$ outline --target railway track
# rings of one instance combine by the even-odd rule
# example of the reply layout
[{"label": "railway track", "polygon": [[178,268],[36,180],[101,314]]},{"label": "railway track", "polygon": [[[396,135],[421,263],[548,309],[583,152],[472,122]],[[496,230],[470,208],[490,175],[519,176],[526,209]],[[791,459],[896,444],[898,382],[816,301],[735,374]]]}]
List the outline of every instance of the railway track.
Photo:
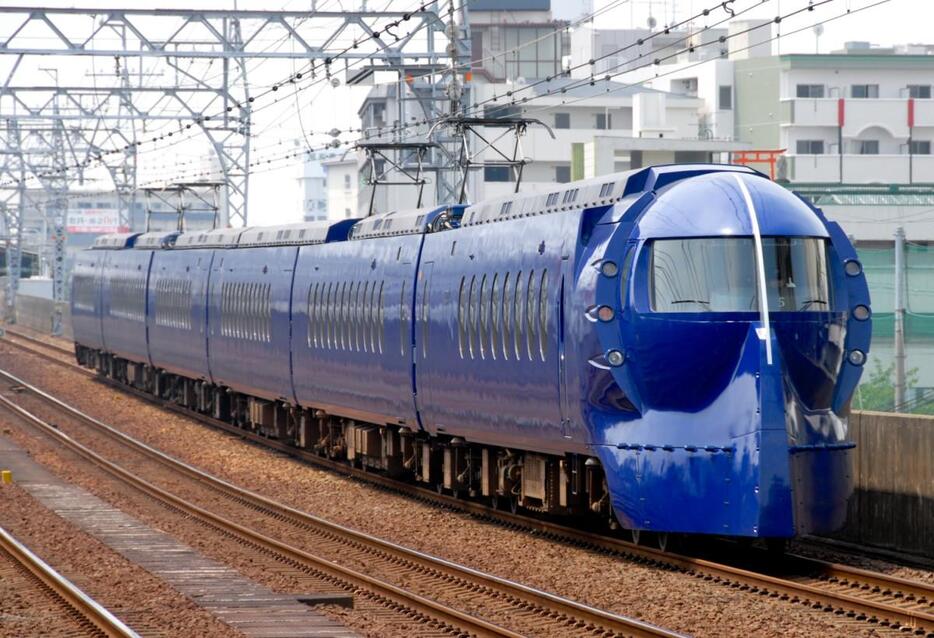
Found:
[{"label": "railway track", "polygon": [[[844,565],[791,554],[785,555],[782,573],[777,573],[763,561],[753,560],[757,567],[751,568],[658,550],[606,535],[575,529],[548,521],[491,509],[483,504],[454,498],[420,487],[402,483],[305,452],[154,398],[145,393],[104,380],[108,384],[216,428],[222,429],[254,442],[329,468],[422,499],[439,503],[508,525],[534,530],[543,535],[612,553],[631,560],[663,566],[734,588],[807,606],[875,625],[900,630],[914,635],[934,638],[934,586]],[[19,348],[31,352],[33,341],[65,353],[63,348],[15,332],[25,343],[12,343]],[[86,371],[78,366],[50,355],[44,358]]]},{"label": "railway track", "polygon": [[[393,544],[337,525],[286,506],[213,477],[121,433],[107,425],[73,409],[19,379],[0,371],[0,377],[56,409],[59,414],[93,428],[95,432],[116,442],[151,461],[209,489],[234,503],[294,528],[305,540],[305,545],[315,548],[314,554],[234,522],[230,517],[223,517],[192,499],[181,497],[140,476],[147,473],[135,462],[132,473],[68,435],[61,419],[53,426],[2,394],[0,404],[114,476],[149,495],[261,551],[278,555],[284,563],[301,564],[327,576],[335,584],[385,600],[390,605],[403,606],[413,618],[423,619],[426,625],[444,627],[444,633],[484,636],[565,635],[572,636],[674,636],[678,634],[635,620],[588,606]],[[509,627],[483,619],[484,610],[497,609],[497,619],[509,618]],[[367,565],[366,574],[344,565]],[[400,582],[411,582],[415,586],[400,587]],[[231,505],[225,505],[222,511],[231,512]]]},{"label": "railway track", "polygon": [[[51,603],[49,614],[55,613],[61,610],[80,633],[75,635],[115,638],[138,638],[138,634],[48,565],[0,526],[0,580],[4,580],[4,574],[12,580],[16,576],[4,569],[4,563],[35,583],[35,585]],[[47,611],[33,608],[30,613],[43,613]]]}]

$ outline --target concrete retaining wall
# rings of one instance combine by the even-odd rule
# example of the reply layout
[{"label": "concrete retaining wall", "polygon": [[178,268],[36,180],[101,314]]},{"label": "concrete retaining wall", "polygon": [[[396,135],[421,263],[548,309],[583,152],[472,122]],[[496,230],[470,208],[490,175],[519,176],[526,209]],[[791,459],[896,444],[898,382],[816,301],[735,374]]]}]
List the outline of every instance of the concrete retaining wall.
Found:
[{"label": "concrete retaining wall", "polygon": [[[51,299],[40,297],[35,297],[21,294],[17,294],[16,313],[16,324],[45,333],[51,333],[51,319],[54,308],[54,304]],[[62,320],[63,332],[62,336],[67,339],[72,339],[73,335],[71,323],[70,308],[66,303],[63,309],[63,315]],[[5,303],[4,295],[0,292],[0,309]]]},{"label": "concrete retaining wall", "polygon": [[850,419],[851,436],[856,443],[856,491],[850,501],[848,523],[838,536],[856,543],[934,556],[934,417],[874,412],[854,412]]}]

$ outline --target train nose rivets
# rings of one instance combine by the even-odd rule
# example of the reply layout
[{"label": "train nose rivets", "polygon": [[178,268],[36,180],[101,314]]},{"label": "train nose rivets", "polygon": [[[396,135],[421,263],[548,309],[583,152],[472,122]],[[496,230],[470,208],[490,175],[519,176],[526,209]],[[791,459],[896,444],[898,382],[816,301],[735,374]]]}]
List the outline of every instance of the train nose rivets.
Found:
[{"label": "train nose rivets", "polygon": [[624,353],[619,350],[614,349],[606,352],[606,359],[608,363],[612,366],[617,367],[622,365],[625,361],[625,357]]},{"label": "train nose rivets", "polygon": [[852,312],[853,317],[858,320],[863,321],[869,318],[870,314],[870,311],[868,307],[864,305],[857,305]]},{"label": "train nose rivets", "polygon": [[599,320],[604,322],[608,322],[613,320],[615,313],[613,309],[609,306],[603,305],[598,308],[597,315]]},{"label": "train nose rivets", "polygon": [[847,260],[845,263],[845,271],[848,276],[858,276],[862,271],[862,267],[860,262],[855,260]]},{"label": "train nose rivets", "polygon": [[854,349],[849,353],[848,358],[849,362],[853,365],[857,366],[861,366],[865,363],[866,359],[866,355],[862,350]]},{"label": "train nose rivets", "polygon": [[601,272],[604,276],[609,277],[615,277],[618,273],[618,267],[616,263],[612,261],[607,260],[602,263],[601,268]]}]

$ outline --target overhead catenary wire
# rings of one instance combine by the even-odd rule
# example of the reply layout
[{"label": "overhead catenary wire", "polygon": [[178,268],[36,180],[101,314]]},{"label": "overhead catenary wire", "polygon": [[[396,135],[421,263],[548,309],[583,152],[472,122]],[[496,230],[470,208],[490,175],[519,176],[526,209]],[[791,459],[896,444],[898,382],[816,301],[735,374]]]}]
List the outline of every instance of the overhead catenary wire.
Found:
[{"label": "overhead catenary wire", "polygon": [[[812,28],[819,24],[826,24],[859,12],[864,11],[887,3],[891,0],[880,0],[871,4],[854,9],[848,9],[836,15],[785,33],[779,33],[769,38],[764,42],[771,42],[776,41],[783,37],[788,37]],[[571,103],[576,103],[634,86],[640,85],[655,79],[689,68],[693,68],[709,62],[711,58],[665,73],[657,74],[651,78],[618,87],[608,89],[598,94],[590,95],[563,102],[559,105],[550,105],[539,109],[539,111],[552,109]],[[302,153],[289,153],[281,156],[259,158],[254,165],[254,172],[264,172],[270,168],[260,169],[263,164],[267,166],[275,161],[294,159],[300,157]],[[813,9],[806,7],[773,17],[773,22],[780,22],[790,17]],[[727,40],[756,28],[763,28],[770,23],[764,23],[757,26],[723,37]],[[527,100],[527,102],[546,97],[555,93],[544,93]],[[836,0],[824,0],[819,4],[810,5],[814,7],[831,3]],[[331,146],[326,144],[318,149],[310,149],[309,153],[315,150],[325,150]],[[733,50],[739,52],[750,49],[753,45]],[[614,74],[616,76],[631,72],[631,69]],[[341,145],[350,145],[356,142],[346,141]],[[417,124],[425,124],[429,122],[421,121]],[[365,141],[365,137],[356,141]]]}]

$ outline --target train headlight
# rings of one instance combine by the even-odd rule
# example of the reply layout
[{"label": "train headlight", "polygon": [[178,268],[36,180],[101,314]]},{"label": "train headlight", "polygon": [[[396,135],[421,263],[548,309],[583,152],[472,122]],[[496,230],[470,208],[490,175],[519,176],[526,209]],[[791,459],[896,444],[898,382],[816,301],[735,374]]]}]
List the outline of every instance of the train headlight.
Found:
[{"label": "train headlight", "polygon": [[860,321],[864,321],[870,317],[870,310],[867,306],[863,305],[858,305],[853,309],[852,314],[854,318]]},{"label": "train headlight", "polygon": [[850,363],[856,366],[861,366],[865,363],[866,359],[866,354],[862,351],[857,349],[853,349],[849,354],[848,359]]},{"label": "train headlight", "polygon": [[612,261],[607,260],[602,263],[601,268],[601,272],[604,276],[609,277],[615,277],[618,273],[618,267],[616,263]]},{"label": "train headlight", "polygon": [[625,361],[625,357],[624,353],[619,350],[614,349],[606,352],[606,359],[608,363],[612,366],[617,367],[622,365]]},{"label": "train headlight", "polygon": [[607,322],[612,321],[615,315],[614,309],[606,305],[598,307],[597,314],[599,321]]},{"label": "train headlight", "polygon": [[845,271],[848,276],[859,276],[862,272],[862,266],[860,262],[856,260],[847,260],[845,263]]}]

